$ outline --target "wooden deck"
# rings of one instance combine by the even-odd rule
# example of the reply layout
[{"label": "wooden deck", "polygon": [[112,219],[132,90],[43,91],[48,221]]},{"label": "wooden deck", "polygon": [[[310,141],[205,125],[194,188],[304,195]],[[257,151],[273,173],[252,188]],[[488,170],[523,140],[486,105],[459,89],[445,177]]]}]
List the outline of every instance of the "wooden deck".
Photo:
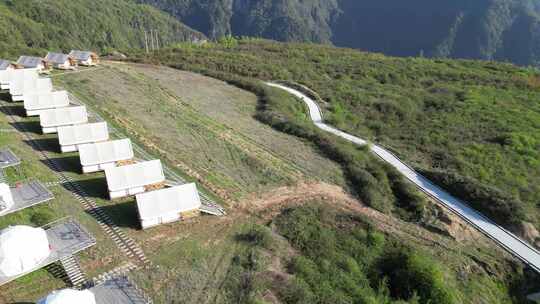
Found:
[{"label": "wooden deck", "polygon": [[13,166],[19,165],[21,162],[20,160],[11,150],[7,149],[4,149],[0,150],[0,167],[1,169]]},{"label": "wooden deck", "polygon": [[138,289],[135,285],[130,282],[128,278],[124,276],[114,278],[110,279],[99,285],[90,288],[96,299],[96,304],[149,304],[153,302],[145,297],[144,293]]},{"label": "wooden deck", "polygon": [[58,261],[62,258],[68,256],[73,255],[86,249],[96,244],[96,240],[79,224],[75,220],[68,219],[53,223],[52,223],[44,227],[52,250],[50,255],[41,263],[29,271],[18,275],[9,277],[0,275],[0,285],[3,285],[25,275]]},{"label": "wooden deck", "polygon": [[43,203],[53,199],[54,195],[44,186],[38,182],[33,181],[31,182],[22,184],[16,187],[11,188],[11,193],[15,204],[8,209],[2,212],[0,212],[0,216],[3,216]]}]

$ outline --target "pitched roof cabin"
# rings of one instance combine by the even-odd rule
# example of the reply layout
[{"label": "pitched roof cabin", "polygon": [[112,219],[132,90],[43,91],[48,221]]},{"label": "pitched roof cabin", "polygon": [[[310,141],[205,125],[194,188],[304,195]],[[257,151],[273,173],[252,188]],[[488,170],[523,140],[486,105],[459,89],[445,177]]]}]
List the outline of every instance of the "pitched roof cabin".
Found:
[{"label": "pitched roof cabin", "polygon": [[16,63],[17,65],[22,67],[23,68],[33,68],[39,70],[37,71],[48,69],[49,67],[48,63],[42,58],[38,57],[28,56],[20,56],[17,62]]},{"label": "pitched roof cabin", "polygon": [[77,61],[70,56],[66,54],[59,53],[49,52],[45,58],[45,61],[51,65],[53,67],[59,69],[72,69],[77,66]]},{"label": "pitched roof cabin", "polygon": [[98,64],[99,62],[99,57],[96,53],[89,51],[72,50],[69,54],[69,56],[73,58],[79,65],[88,66],[94,66]]},{"label": "pitched roof cabin", "polygon": [[11,61],[6,60],[2,59],[0,59],[0,71],[8,70],[16,68],[15,67]]}]

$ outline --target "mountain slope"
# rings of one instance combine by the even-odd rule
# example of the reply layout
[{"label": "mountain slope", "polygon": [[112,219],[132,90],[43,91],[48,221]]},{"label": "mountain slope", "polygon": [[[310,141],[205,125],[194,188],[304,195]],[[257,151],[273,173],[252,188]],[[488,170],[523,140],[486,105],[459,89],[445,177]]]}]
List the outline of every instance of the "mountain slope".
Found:
[{"label": "mountain slope", "polygon": [[540,6],[538,0],[478,0],[474,1],[460,0],[433,1],[425,0],[398,1],[394,0],[316,0],[312,1],[292,0],[200,0],[138,0],[169,12],[182,21],[214,38],[229,34],[261,37],[283,41],[299,41],[323,43],[331,43],[340,46],[356,48],[398,56],[419,56],[468,58],[510,61],[520,64],[536,64],[540,58],[540,19],[537,14]]},{"label": "mountain slope", "polygon": [[144,46],[144,30],[157,32],[160,45],[164,45],[187,40],[201,39],[205,36],[189,28],[168,15],[149,6],[137,4],[122,0],[113,2],[104,0],[89,1],[79,0],[19,0],[15,1],[3,0],[0,3],[0,56],[6,57],[17,56],[23,53],[41,54],[46,50],[67,50],[73,48],[104,50],[108,48],[127,48]]}]

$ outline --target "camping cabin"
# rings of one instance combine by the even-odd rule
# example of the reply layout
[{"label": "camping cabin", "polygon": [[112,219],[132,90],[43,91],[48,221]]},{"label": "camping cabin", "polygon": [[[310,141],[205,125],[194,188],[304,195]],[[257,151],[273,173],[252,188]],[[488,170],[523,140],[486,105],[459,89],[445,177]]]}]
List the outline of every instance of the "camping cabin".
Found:
[{"label": "camping cabin", "polygon": [[77,65],[77,61],[70,56],[66,54],[49,52],[45,58],[45,60],[48,64],[54,68],[63,70],[74,69]]},{"label": "camping cabin", "polygon": [[24,101],[24,107],[27,116],[38,116],[45,110],[68,107],[70,103],[69,97],[67,91],[57,91],[53,92],[37,94],[27,94],[23,95]]},{"label": "camping cabin", "polygon": [[24,101],[24,96],[30,94],[34,94],[49,93],[53,91],[53,87],[52,82],[50,78],[43,78],[23,77],[11,82],[10,83],[9,91],[11,95],[12,101]]},{"label": "camping cabin", "polygon": [[112,199],[135,195],[146,191],[164,185],[165,179],[161,162],[160,160],[153,160],[134,164],[105,169],[105,174],[109,191],[110,198]]},{"label": "camping cabin", "polygon": [[141,227],[145,229],[159,225],[193,217],[200,214],[199,210],[201,203],[197,188],[193,182],[189,184],[181,185],[139,194],[136,195],[136,200]]},{"label": "camping cabin", "polygon": [[69,107],[54,109],[45,110],[40,113],[40,124],[42,128],[43,134],[57,133],[59,127],[67,126],[71,126],[80,124],[84,124],[88,122],[88,116],[87,112],[86,107],[82,106],[77,106],[75,107]]},{"label": "camping cabin", "polygon": [[77,64],[85,66],[94,66],[98,64],[99,62],[99,58],[97,54],[93,52],[88,51],[72,50],[69,54],[69,56],[77,62]]},{"label": "camping cabin", "polygon": [[40,57],[26,56],[20,56],[16,63],[17,66],[27,69],[29,68],[32,69],[36,69],[39,71],[48,70],[49,66],[46,60]]},{"label": "camping cabin", "polygon": [[58,138],[62,153],[78,151],[80,145],[101,142],[108,140],[109,136],[108,130],[106,122],[98,122],[96,123],[92,123],[61,127],[58,128]]},{"label": "camping cabin", "polygon": [[89,173],[102,171],[108,168],[112,168],[117,167],[120,163],[132,160],[134,156],[132,145],[130,139],[119,139],[121,140],[116,140],[91,144],[87,144],[79,146],[79,155],[83,173]]},{"label": "camping cabin", "polygon": [[12,62],[7,60],[1,59],[0,60],[0,71],[12,70],[15,69],[15,65],[11,63]]}]

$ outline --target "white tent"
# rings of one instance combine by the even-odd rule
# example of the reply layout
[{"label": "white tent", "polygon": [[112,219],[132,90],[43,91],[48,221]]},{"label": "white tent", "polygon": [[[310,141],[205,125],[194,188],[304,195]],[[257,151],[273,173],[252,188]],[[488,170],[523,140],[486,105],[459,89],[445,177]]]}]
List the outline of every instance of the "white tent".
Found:
[{"label": "white tent", "polygon": [[33,94],[53,92],[52,82],[50,78],[23,78],[11,82],[9,90],[13,101],[22,101],[24,100],[23,96],[26,94]]},{"label": "white tent", "polygon": [[45,110],[40,113],[40,123],[44,134],[57,132],[58,127],[67,126],[73,125],[84,124],[88,122],[88,117],[86,107],[82,106],[78,106],[74,107],[68,107],[55,109]]},{"label": "white tent", "polygon": [[10,70],[0,71],[0,88],[3,90],[8,90],[10,87],[11,82],[15,81],[20,78],[21,79],[26,78],[30,79],[31,78],[38,79],[39,75],[36,69],[16,69],[14,70]]},{"label": "white tent", "polygon": [[180,220],[183,213],[189,212],[198,211],[201,205],[200,198],[195,184],[193,183],[139,194],[136,195],[139,218],[143,229]]},{"label": "white tent", "polygon": [[135,164],[105,169],[105,173],[110,197],[111,199],[118,198],[145,192],[145,186],[147,186],[160,183],[165,181],[165,178],[160,160],[153,160]]},{"label": "white tent", "polygon": [[130,160],[134,157],[131,141],[128,139],[120,139],[122,140],[117,140],[91,144],[87,144],[79,146],[79,152],[83,173],[96,172],[107,168],[116,167],[116,162]]},{"label": "white tent", "polygon": [[67,91],[58,91],[54,92],[33,94],[26,94],[23,96],[24,102],[24,107],[26,111],[27,116],[39,116],[43,110],[59,108],[68,107],[70,102]]},{"label": "white tent", "polygon": [[0,231],[0,274],[7,277],[19,275],[30,271],[45,260],[49,256],[51,251],[48,239],[46,233],[43,229],[26,226],[12,226]]},{"label": "white tent", "polygon": [[92,123],[61,127],[58,128],[58,136],[61,149],[63,153],[67,152],[71,152],[78,151],[79,146],[85,144],[100,142],[105,141],[109,139],[109,135],[106,121],[105,122]]},{"label": "white tent", "polygon": [[10,209],[14,204],[14,202],[10,187],[5,183],[0,183],[0,215],[4,213]]},{"label": "white tent", "polygon": [[91,291],[87,290],[82,290],[64,289],[62,290],[54,291],[46,297],[38,301],[37,304],[96,304],[95,296]]}]

